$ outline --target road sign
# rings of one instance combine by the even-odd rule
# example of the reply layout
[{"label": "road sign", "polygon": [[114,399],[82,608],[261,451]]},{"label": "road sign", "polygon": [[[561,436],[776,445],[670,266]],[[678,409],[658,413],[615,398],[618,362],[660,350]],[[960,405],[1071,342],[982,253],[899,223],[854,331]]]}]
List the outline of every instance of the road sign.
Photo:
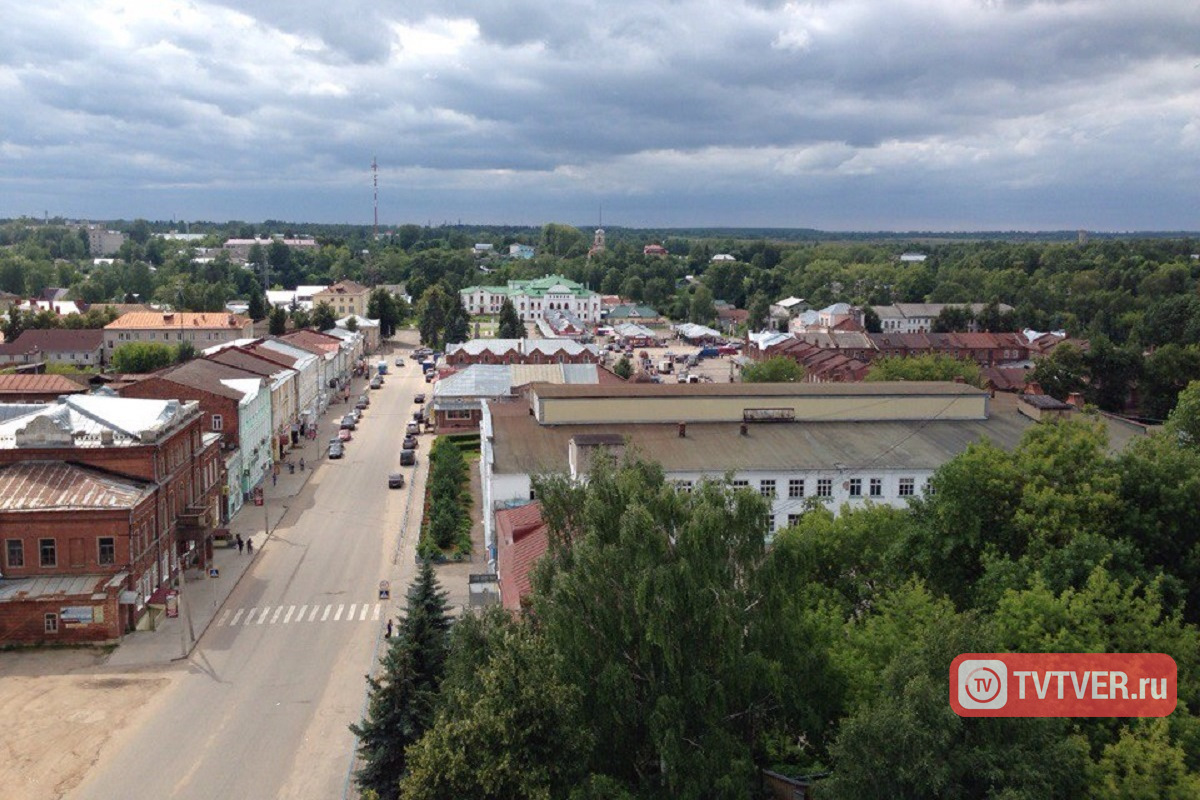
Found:
[{"label": "road sign", "polygon": [[379,600],[386,600],[390,598],[390,583],[386,579],[379,582]]}]

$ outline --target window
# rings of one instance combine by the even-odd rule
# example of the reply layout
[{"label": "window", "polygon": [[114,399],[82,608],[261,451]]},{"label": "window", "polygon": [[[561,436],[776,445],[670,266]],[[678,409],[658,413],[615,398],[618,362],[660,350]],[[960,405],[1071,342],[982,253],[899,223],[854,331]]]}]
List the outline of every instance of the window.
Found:
[{"label": "window", "polygon": [[878,478],[871,478],[869,484],[869,492],[871,497],[878,497],[882,496],[882,479]]},{"label": "window", "polygon": [[732,480],[730,485],[734,488],[745,488],[749,486],[748,480]]},{"label": "window", "polygon": [[44,629],[46,633],[58,633],[58,615],[54,613],[46,613],[44,616]]},{"label": "window", "polygon": [[773,479],[765,479],[760,481],[760,495],[767,498],[774,498],[776,495],[776,481]]},{"label": "window", "polygon": [[23,540],[19,539],[9,539],[6,546],[7,566],[11,568],[20,567],[24,567],[24,561]]},{"label": "window", "polygon": [[680,480],[675,483],[676,490],[685,493],[691,493],[693,488],[693,482],[689,480]]},{"label": "window", "polygon": [[854,478],[849,480],[849,495],[852,497],[862,497],[862,480],[859,478]]},{"label": "window", "polygon": [[802,498],[805,494],[805,482],[803,478],[795,479],[789,479],[788,498]]},{"label": "window", "polygon": [[100,537],[98,540],[98,565],[114,565],[116,561],[115,552],[115,539],[112,537]]},{"label": "window", "polygon": [[450,409],[446,411],[446,420],[470,420],[472,415],[471,409]]},{"label": "window", "polygon": [[913,496],[915,493],[915,479],[910,477],[906,478],[900,478],[898,495],[904,497]]},{"label": "window", "polygon": [[817,497],[832,497],[832,478],[820,478],[817,482]]},{"label": "window", "polygon": [[801,514],[787,514],[787,523],[789,527],[793,527],[799,523],[802,516]]},{"label": "window", "polygon": [[222,415],[218,414],[212,414],[212,431],[219,432],[223,430],[223,420]]},{"label": "window", "polygon": [[56,549],[56,540],[52,538],[39,540],[40,556],[40,563],[41,567],[55,567],[57,564]]}]

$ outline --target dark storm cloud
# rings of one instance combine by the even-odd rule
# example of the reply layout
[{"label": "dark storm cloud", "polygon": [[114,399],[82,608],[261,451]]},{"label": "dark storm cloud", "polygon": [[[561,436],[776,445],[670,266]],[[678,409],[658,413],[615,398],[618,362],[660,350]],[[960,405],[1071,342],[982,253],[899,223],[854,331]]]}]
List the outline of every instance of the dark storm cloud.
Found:
[{"label": "dark storm cloud", "polygon": [[599,199],[639,215],[625,224],[706,223],[765,223],[887,228],[920,219],[929,227],[999,226],[1036,227],[1078,216],[1072,227],[1195,227],[1190,176],[1200,168],[1200,12],[1194,2],[903,0],[837,0],[803,3],[756,0],[683,0],[634,3],[592,0],[417,0],[406,2],[275,0],[46,2],[32,5],[0,0],[8,24],[0,27],[0,104],[17,111],[0,121],[0,215],[27,212],[23,198],[55,196],[41,182],[66,173],[77,176],[68,200],[92,216],[154,214],[154,207],[106,210],[118,185],[124,203],[172,192],[176,206],[230,206],[229,217],[287,216],[254,208],[277,185],[280,202],[311,218],[327,195],[329,218],[347,218],[343,196],[363,190],[371,157],[378,156],[386,185],[404,185],[391,210],[396,219],[475,213],[479,219],[539,222],[539,215],[574,206],[589,219]]}]

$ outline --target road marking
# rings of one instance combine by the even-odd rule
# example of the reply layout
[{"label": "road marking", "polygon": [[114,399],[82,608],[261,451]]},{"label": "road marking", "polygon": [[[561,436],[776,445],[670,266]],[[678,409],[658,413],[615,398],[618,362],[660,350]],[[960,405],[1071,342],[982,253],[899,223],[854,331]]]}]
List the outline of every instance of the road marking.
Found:
[{"label": "road marking", "polygon": [[380,603],[376,603],[373,612],[372,617],[372,621],[377,621],[380,619],[381,607]]},{"label": "road marking", "polygon": [[248,625],[252,622],[255,612],[258,610],[257,607],[252,607],[247,614],[245,620],[244,625]]},{"label": "road marking", "polygon": [[322,623],[327,620],[330,614],[332,607],[330,604],[325,607],[324,613],[321,618]]},{"label": "road marking", "polygon": [[310,622],[314,621],[320,609],[319,605],[314,605],[308,620]]},{"label": "road marking", "polygon": [[238,622],[245,610],[246,609],[238,609],[229,625],[234,626],[238,624]]},{"label": "road marking", "polygon": [[353,621],[357,604],[351,604],[348,611],[347,617],[347,621]]},{"label": "road marking", "polygon": [[276,610],[270,621],[270,624],[274,624],[279,618],[284,608],[281,604]]},{"label": "road marking", "polygon": [[270,607],[263,608],[263,610],[256,624],[262,624],[270,612]]},{"label": "road marking", "polygon": [[224,609],[217,623],[218,627],[223,625],[230,615],[231,613],[231,609]]},{"label": "road marking", "polygon": [[369,610],[369,604],[364,603],[362,607],[361,612],[359,617],[359,621],[365,621]]},{"label": "road marking", "polygon": [[336,612],[333,619],[336,622],[340,620],[345,606],[344,604],[339,604]]},{"label": "road marking", "polygon": [[[289,609],[283,620],[283,624],[287,624],[290,620],[296,607],[293,604]],[[300,612],[297,616],[298,622],[302,617],[304,612],[302,607]]]}]

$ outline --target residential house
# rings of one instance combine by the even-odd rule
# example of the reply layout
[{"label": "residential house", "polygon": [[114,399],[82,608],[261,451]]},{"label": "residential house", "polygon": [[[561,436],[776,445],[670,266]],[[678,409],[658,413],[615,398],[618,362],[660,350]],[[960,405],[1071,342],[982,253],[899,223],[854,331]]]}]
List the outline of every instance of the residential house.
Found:
[{"label": "residential house", "polygon": [[[932,331],[933,323],[946,307],[967,308],[977,316],[987,305],[982,303],[898,303],[890,305],[872,306],[879,319],[882,333],[927,333]],[[1003,313],[1013,312],[1014,308],[1006,304],[999,304],[999,310]],[[969,330],[973,332],[980,330],[976,324],[972,323]]]},{"label": "residential house", "polygon": [[204,354],[203,359],[231,366],[266,379],[269,384],[272,428],[272,458],[276,461],[282,461],[285,453],[293,444],[293,430],[298,443],[299,418],[297,382],[299,377],[296,370],[283,366],[279,362],[238,347],[228,347]]},{"label": "residential house", "polygon": [[101,367],[104,363],[104,331],[95,329],[76,329],[52,328],[48,329],[26,329],[15,339],[0,345],[0,361],[11,363],[62,363],[80,367]]},{"label": "residential house", "polygon": [[808,306],[804,299],[790,296],[772,304],[769,309],[769,315],[772,320],[776,322],[785,322],[797,316],[800,312],[808,310]]},{"label": "residential house", "polygon": [[184,567],[207,565],[222,483],[219,437],[201,432],[198,404],[78,394],[55,403],[0,406],[0,537],[3,541],[3,561],[0,565],[0,644],[113,642],[144,619],[151,604],[165,604],[165,592]]},{"label": "residential house", "polygon": [[60,396],[85,393],[89,390],[86,385],[62,375],[17,373],[18,374],[0,374],[0,403],[22,403],[55,402]]},{"label": "residential house", "polygon": [[381,340],[380,324],[378,320],[373,320],[361,315],[349,315],[336,320],[336,327],[345,330],[349,330],[350,320],[353,319],[355,331],[362,336],[364,353],[368,354],[376,352],[380,348]]},{"label": "residential house", "polygon": [[252,321],[247,317],[225,313],[195,312],[169,312],[133,312],[125,314],[104,328],[105,358],[109,360],[115,348],[130,342],[151,342],[174,345],[189,341],[197,351],[217,345],[252,336]]},{"label": "residential house", "polygon": [[647,305],[631,304],[619,304],[608,309],[604,314],[605,324],[612,325],[623,322],[635,322],[648,325],[653,324],[662,324],[664,320],[661,314],[655,309]]},{"label": "residential house", "polygon": [[336,317],[344,317],[350,315],[355,315],[366,318],[370,292],[369,288],[351,280],[343,280],[312,294],[312,301],[314,306],[324,302],[330,304]]},{"label": "residential house", "polygon": [[274,236],[272,237],[238,238],[228,239],[221,247],[229,253],[231,260],[237,263],[247,263],[250,251],[256,244],[265,250],[277,241],[291,249],[306,250],[314,250],[318,248],[318,244],[313,237],[292,237]]}]

